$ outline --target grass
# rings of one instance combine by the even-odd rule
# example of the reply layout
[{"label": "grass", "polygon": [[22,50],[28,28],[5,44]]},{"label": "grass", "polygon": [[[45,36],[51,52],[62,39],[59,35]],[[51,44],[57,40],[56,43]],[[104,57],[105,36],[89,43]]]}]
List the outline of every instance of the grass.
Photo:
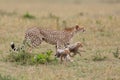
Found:
[{"label": "grass", "polygon": [[27,14],[26,12],[23,16],[23,18],[30,19],[35,19],[35,16],[34,16],[27,12]]},{"label": "grass", "polygon": [[25,65],[26,64],[30,64],[31,63],[32,64],[31,60],[32,62],[32,54],[27,53],[24,51],[14,52],[16,51],[10,51],[9,55],[8,55],[2,59],[5,61],[10,62],[16,62],[18,64]]},{"label": "grass", "polygon": [[91,60],[96,61],[102,61],[106,59],[107,57],[102,55],[98,50],[93,57],[93,59]]},{"label": "grass", "polygon": [[[0,0],[0,73],[3,79],[4,75],[8,75],[18,80],[72,80],[120,80],[120,59],[115,59],[117,58],[113,55],[120,52],[118,51],[117,53],[117,47],[119,50],[120,40],[120,34],[119,36],[120,28],[120,13],[120,3],[108,3],[106,2],[104,3],[98,0],[81,0],[80,3],[76,4],[74,0],[66,0],[54,1],[44,0],[46,1],[40,0],[29,0],[29,2],[24,0],[19,1],[13,0],[10,1],[6,0]],[[21,56],[25,55],[25,59],[21,59],[18,55],[14,55],[18,60],[17,64],[15,64],[16,62],[7,61],[7,62],[1,60],[3,56],[6,57],[8,56],[6,55],[10,55],[9,48],[10,50],[10,42],[13,41],[17,44],[21,44],[24,39],[24,34],[27,29],[34,26],[38,26],[43,28],[54,29],[58,29],[58,22],[61,30],[65,27],[71,27],[77,24],[85,27],[86,31],[85,33],[80,32],[74,36],[72,41],[70,42],[73,43],[79,41],[83,42],[83,48],[85,48],[86,52],[80,54],[83,56],[76,56],[73,58],[74,62],[73,63],[69,63],[69,62],[65,65],[59,63],[60,59],[56,59],[59,61],[54,60],[46,65],[46,63],[44,64],[32,65],[28,65],[29,60],[26,60],[26,58],[31,57],[32,55],[32,59],[35,55],[40,56],[37,54],[45,52],[50,49],[53,51],[51,55],[52,58],[54,58],[55,51],[55,47],[51,45],[44,42],[37,48],[33,49],[33,53],[31,54],[27,54],[27,55],[21,52]],[[35,16],[35,19],[23,18],[24,15]],[[59,20],[55,19],[53,19],[54,16],[59,17]],[[14,58],[9,58],[9,60],[16,59]],[[27,66],[19,65],[21,64],[25,64]],[[16,16],[13,12],[17,12]]]},{"label": "grass", "polygon": [[5,56],[4,58],[3,56],[3,61],[17,63],[15,64],[24,65],[31,65],[46,64],[51,63],[57,61],[57,59],[52,58],[51,55],[53,51],[51,50],[46,51],[46,52],[34,54],[34,53],[31,54],[27,52],[26,51],[25,47],[20,49],[18,47],[18,50],[16,51],[10,49],[9,55]]},{"label": "grass", "polygon": [[119,57],[120,53],[119,54],[119,49],[117,48],[115,52],[113,52],[114,57],[117,58]]},{"label": "grass", "polygon": [[2,76],[0,73],[0,80],[17,80],[15,79],[10,76]]},{"label": "grass", "polygon": [[3,16],[11,16],[15,15],[13,16],[17,15],[17,13],[13,11],[14,12],[8,12],[1,10],[0,11],[0,15]]}]

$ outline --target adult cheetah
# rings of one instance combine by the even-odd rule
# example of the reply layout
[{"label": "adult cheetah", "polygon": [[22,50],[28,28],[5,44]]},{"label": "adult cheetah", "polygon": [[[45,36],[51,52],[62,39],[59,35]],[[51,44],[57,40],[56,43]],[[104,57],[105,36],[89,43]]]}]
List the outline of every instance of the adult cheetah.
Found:
[{"label": "adult cheetah", "polygon": [[67,28],[63,30],[58,31],[58,30],[43,29],[42,29],[38,27],[34,27],[27,29],[27,31],[25,33],[25,38],[23,42],[24,44],[28,44],[30,47],[31,48],[37,47],[38,46],[44,41],[48,43],[56,46],[56,49],[60,48],[67,47],[68,44],[70,44],[70,41],[74,35],[76,33],[80,31],[85,31],[84,27],[80,27],[77,25],[71,28]]}]

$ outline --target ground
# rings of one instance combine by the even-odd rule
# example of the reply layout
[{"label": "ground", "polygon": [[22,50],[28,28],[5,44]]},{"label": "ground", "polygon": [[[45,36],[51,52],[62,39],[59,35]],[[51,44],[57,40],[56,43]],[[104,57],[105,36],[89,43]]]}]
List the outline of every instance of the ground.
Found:
[{"label": "ground", "polygon": [[[120,59],[116,58],[113,56],[113,52],[115,52],[117,48],[120,49],[119,44],[120,46],[120,3],[113,0],[100,0],[90,0],[92,1],[86,0],[62,0],[58,1],[52,0],[54,1],[46,0],[19,0],[21,1],[15,0],[0,0],[0,74],[4,76],[8,75],[16,79],[17,80],[120,80]],[[24,34],[26,30],[30,27],[37,26],[44,28],[56,29],[61,30],[65,28],[66,27],[71,27],[77,24],[85,27],[86,31],[85,33],[80,32],[73,37],[73,39],[71,43],[73,43],[77,41],[81,41],[83,44],[86,52],[81,53],[82,56],[78,56],[80,55],[73,57],[74,61],[73,63],[69,63],[66,65],[61,64],[41,65],[30,65],[24,66],[15,64],[11,62],[5,62],[1,59],[5,56],[9,54],[10,44],[11,41],[13,41],[17,44],[20,45],[22,42],[24,38]],[[33,52],[38,53],[45,51],[49,49],[55,50],[54,46],[51,45],[46,43],[42,43],[39,48],[33,50]],[[94,61],[93,58],[97,57],[95,56],[100,56],[100,55],[106,58],[105,59],[100,61]],[[34,16],[34,18],[29,18],[24,17],[25,14],[29,14]]]}]

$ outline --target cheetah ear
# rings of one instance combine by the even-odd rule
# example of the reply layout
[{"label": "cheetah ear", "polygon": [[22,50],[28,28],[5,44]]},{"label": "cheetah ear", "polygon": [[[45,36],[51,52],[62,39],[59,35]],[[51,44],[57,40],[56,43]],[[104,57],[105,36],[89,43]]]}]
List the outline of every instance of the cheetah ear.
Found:
[{"label": "cheetah ear", "polygon": [[79,28],[78,24],[77,26],[76,24],[75,29],[78,30]]}]

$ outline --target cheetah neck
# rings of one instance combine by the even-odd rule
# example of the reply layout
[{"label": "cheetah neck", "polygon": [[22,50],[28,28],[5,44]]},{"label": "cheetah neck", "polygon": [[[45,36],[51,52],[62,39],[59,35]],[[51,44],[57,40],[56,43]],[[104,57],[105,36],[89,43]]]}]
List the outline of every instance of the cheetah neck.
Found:
[{"label": "cheetah neck", "polygon": [[66,28],[65,31],[66,32],[70,34],[72,35],[70,36],[75,36],[73,35],[77,33],[74,28]]}]

